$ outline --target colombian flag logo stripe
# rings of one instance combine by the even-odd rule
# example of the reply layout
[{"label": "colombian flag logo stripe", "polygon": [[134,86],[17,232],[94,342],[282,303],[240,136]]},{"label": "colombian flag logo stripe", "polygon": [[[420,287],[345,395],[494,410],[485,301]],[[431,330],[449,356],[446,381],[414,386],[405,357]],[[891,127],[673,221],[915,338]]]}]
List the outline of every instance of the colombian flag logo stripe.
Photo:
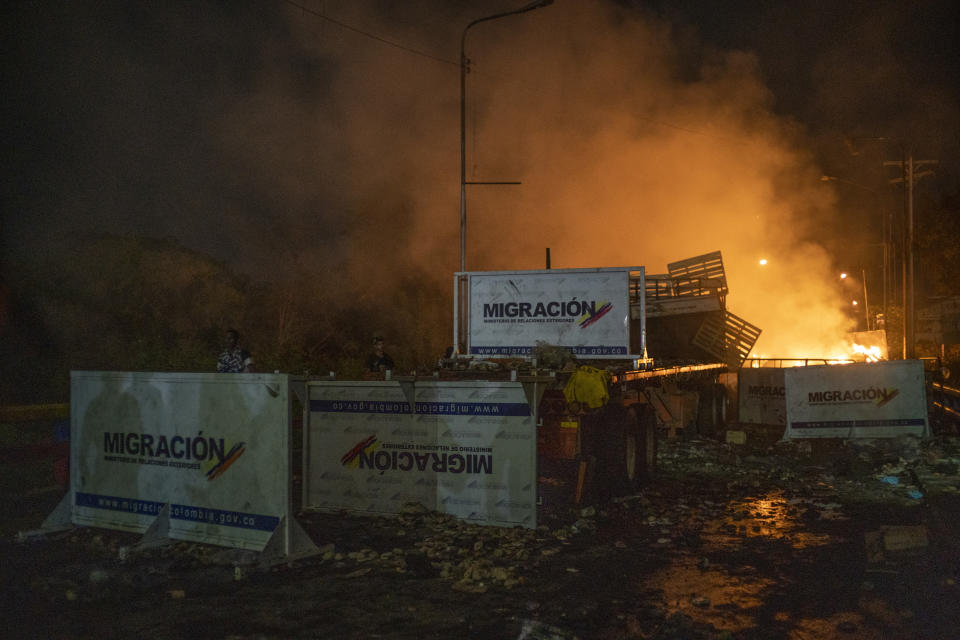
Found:
[{"label": "colombian flag logo stripe", "polygon": [[353,462],[359,456],[358,455],[376,442],[376,435],[372,435],[367,438],[356,445],[349,451],[341,457],[341,465],[347,465]]},{"label": "colombian flag logo stripe", "polygon": [[239,442],[233,446],[226,456],[218,463],[209,470],[206,474],[208,481],[213,480],[224,473],[245,451],[245,442]]},{"label": "colombian flag logo stripe", "polygon": [[612,303],[604,301],[594,314],[587,313],[581,316],[579,320],[579,325],[582,330],[594,323],[606,314],[612,309]]}]

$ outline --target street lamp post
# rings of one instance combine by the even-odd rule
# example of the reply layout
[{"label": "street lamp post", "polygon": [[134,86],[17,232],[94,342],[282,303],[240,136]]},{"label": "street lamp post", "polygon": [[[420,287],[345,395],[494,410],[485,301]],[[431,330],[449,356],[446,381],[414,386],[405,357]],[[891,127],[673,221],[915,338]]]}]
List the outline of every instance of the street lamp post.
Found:
[{"label": "street lamp post", "polygon": [[[465,45],[467,34],[470,28],[480,23],[523,13],[553,4],[553,0],[537,0],[514,10],[499,13],[473,20],[463,30],[461,40],[460,65],[460,273],[466,272],[466,188],[467,184],[466,175],[466,76],[469,68],[469,60],[466,56]],[[465,310],[466,302],[463,289],[463,280],[460,279],[460,298]],[[455,335],[454,350],[458,354],[460,347],[458,337]],[[488,182],[476,184],[519,184],[514,182]],[[461,314],[462,321],[466,322],[465,314]]]},{"label": "street lamp post", "polygon": [[466,184],[466,137],[465,133],[466,107],[466,75],[468,71],[469,61],[465,53],[465,45],[467,34],[470,28],[480,23],[526,12],[552,4],[553,0],[537,0],[517,9],[492,15],[474,20],[463,29],[461,40],[460,65],[460,203],[460,269],[463,273],[466,269]]}]

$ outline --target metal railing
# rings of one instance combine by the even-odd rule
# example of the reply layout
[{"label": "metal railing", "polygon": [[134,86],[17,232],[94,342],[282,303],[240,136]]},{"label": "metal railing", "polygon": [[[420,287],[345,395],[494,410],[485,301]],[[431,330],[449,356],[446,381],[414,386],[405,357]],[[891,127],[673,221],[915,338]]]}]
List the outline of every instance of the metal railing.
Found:
[{"label": "metal railing", "polygon": [[855,361],[850,359],[816,358],[786,357],[755,357],[745,359],[742,365],[743,368],[780,368],[797,367],[821,365],[826,365],[847,364]]},{"label": "metal railing", "polygon": [[932,405],[939,410],[946,416],[950,417],[955,421],[960,420],[960,389],[937,382],[932,382],[931,386],[933,398],[931,400]]}]

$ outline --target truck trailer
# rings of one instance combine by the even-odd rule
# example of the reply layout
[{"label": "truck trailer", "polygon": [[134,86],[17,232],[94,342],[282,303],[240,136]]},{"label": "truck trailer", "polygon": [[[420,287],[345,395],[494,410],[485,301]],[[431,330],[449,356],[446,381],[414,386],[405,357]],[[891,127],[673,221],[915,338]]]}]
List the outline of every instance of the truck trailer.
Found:
[{"label": "truck trailer", "polygon": [[552,378],[538,403],[537,454],[541,476],[568,487],[570,496],[578,503],[590,491],[602,496],[627,492],[655,468],[658,432],[668,437],[713,432],[723,423],[727,401],[722,376],[738,369],[748,356],[760,334],[760,329],[726,309],[728,286],[720,251],[670,263],[666,274],[648,274],[643,266],[577,269],[460,272],[455,275],[453,351],[439,363],[441,379],[533,379]]}]

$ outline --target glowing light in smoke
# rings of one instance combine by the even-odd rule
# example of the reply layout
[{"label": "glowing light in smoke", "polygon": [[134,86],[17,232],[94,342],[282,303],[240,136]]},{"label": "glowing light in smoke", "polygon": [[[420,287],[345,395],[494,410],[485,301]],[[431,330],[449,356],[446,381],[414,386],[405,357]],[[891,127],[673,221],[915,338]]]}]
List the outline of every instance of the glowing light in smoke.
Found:
[{"label": "glowing light in smoke", "polygon": [[840,278],[842,279],[846,279],[848,274],[844,272],[840,274]]},{"label": "glowing light in smoke", "polygon": [[767,265],[768,261],[764,258],[759,260],[759,264],[762,266],[763,266]]}]

